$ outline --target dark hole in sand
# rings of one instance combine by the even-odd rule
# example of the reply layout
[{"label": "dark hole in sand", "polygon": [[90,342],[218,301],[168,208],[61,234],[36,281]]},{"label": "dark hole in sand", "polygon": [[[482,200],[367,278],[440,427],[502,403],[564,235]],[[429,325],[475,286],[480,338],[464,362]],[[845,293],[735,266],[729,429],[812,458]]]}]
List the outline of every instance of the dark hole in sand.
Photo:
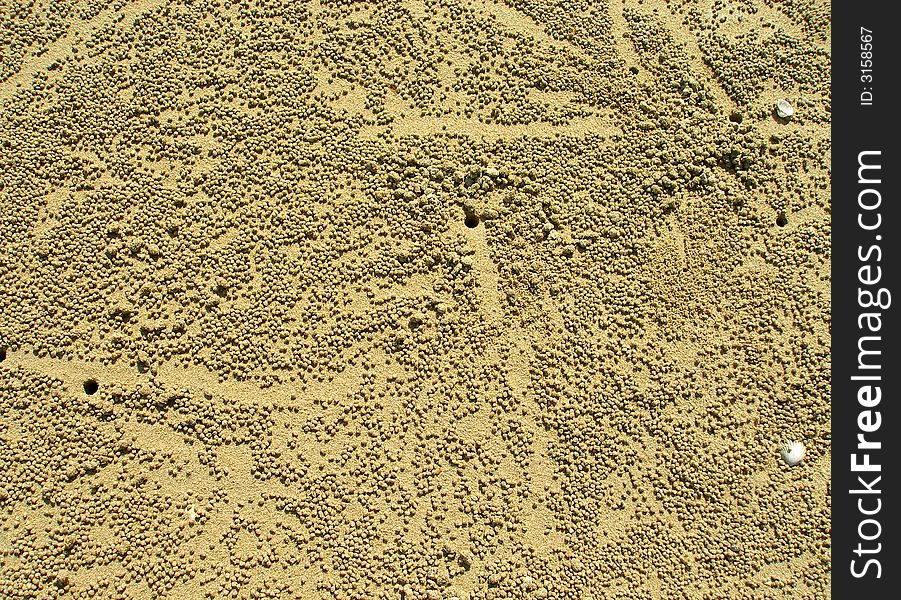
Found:
[{"label": "dark hole in sand", "polygon": [[98,382],[94,379],[88,379],[83,383],[83,388],[86,394],[91,395],[95,394],[98,390],[99,386]]}]

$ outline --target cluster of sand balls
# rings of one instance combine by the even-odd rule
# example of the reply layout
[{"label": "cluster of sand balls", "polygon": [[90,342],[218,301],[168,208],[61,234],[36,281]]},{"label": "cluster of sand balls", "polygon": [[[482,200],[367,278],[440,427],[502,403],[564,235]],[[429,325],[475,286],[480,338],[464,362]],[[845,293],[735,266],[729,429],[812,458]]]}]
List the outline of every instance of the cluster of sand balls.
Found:
[{"label": "cluster of sand balls", "polygon": [[[829,277],[828,9],[779,2],[717,3],[708,15],[692,2],[415,2],[166,0],[146,3],[52,3],[0,14],[5,44],[0,54],[0,452],[0,596],[7,598],[306,598],[450,600],[686,597],[827,598],[829,539]],[[778,458],[781,442],[804,440],[805,460],[790,468]],[[786,16],[771,32],[746,34],[767,10]],[[773,118],[777,97],[792,98],[792,119]]]}]

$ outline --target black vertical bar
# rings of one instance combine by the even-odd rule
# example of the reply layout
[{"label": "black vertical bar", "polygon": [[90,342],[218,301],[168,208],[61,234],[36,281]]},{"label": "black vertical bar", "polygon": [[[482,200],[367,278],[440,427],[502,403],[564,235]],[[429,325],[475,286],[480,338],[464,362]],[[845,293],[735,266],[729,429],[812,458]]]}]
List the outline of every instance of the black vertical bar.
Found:
[{"label": "black vertical bar", "polygon": [[901,300],[897,238],[900,233],[898,212],[899,149],[899,95],[895,83],[899,53],[895,3],[833,0],[832,41],[832,171],[833,185],[832,356],[833,378],[832,581],[834,598],[901,598],[901,537],[897,525],[901,465],[898,451],[901,434],[898,405],[899,397],[898,308],[894,305]]}]

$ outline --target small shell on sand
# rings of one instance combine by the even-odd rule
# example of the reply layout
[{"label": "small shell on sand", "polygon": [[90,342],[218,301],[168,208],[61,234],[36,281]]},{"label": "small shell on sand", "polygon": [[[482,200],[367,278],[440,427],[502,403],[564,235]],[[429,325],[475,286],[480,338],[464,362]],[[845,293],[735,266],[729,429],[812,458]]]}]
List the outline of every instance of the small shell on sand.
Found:
[{"label": "small shell on sand", "polygon": [[805,452],[805,447],[801,442],[793,441],[789,441],[781,448],[781,456],[786,463],[791,466],[797,465],[803,459]]},{"label": "small shell on sand", "polygon": [[794,113],[794,108],[788,101],[784,99],[780,99],[776,104],[776,111],[777,115],[781,118],[787,118],[791,117]]}]

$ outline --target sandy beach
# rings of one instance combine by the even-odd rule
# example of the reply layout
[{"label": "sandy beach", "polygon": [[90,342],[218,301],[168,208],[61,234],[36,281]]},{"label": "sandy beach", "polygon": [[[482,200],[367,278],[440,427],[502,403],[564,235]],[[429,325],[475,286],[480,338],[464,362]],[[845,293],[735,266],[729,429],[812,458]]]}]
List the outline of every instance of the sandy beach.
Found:
[{"label": "sandy beach", "polygon": [[0,598],[403,600],[821,599],[830,597],[830,201],[830,3],[816,0],[418,0],[289,2],[276,0],[12,0],[0,3]]}]

